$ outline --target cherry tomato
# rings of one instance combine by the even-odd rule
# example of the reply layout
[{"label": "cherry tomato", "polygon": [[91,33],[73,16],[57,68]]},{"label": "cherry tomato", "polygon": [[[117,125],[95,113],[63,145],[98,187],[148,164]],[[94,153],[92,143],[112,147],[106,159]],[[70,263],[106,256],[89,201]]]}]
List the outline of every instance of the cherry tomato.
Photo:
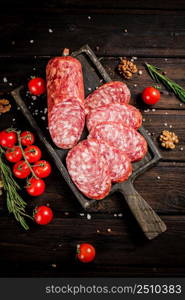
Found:
[{"label": "cherry tomato", "polygon": [[22,155],[21,148],[19,146],[15,146],[12,148],[8,148],[5,153],[5,155],[6,159],[10,162],[15,163],[21,160],[22,159]]},{"label": "cherry tomato", "polygon": [[95,257],[96,253],[95,249],[92,245],[87,243],[82,243],[84,244],[77,245],[77,257],[81,262],[86,263],[93,261]]},{"label": "cherry tomato", "polygon": [[20,136],[21,138],[21,144],[24,146],[28,146],[33,144],[35,140],[35,138],[33,134],[34,133],[32,133],[29,131],[26,131],[22,132]]},{"label": "cherry tomato", "polygon": [[151,86],[146,88],[145,88],[143,92],[142,93],[142,97],[143,101],[147,104],[152,105],[158,102],[160,98],[160,94],[159,90]]},{"label": "cherry tomato", "polygon": [[0,145],[4,147],[11,148],[14,146],[17,141],[17,136],[16,132],[9,130],[4,130],[0,132]]},{"label": "cherry tomato", "polygon": [[34,77],[36,78],[31,79],[28,84],[28,87],[31,94],[39,96],[39,95],[44,94],[46,90],[46,86],[45,81],[43,78],[39,77]]},{"label": "cherry tomato", "polygon": [[51,171],[51,165],[49,164],[50,163],[44,160],[40,160],[38,161],[33,165],[33,169],[37,177],[42,178],[48,177],[50,175]]},{"label": "cherry tomato", "polygon": [[38,208],[37,206],[34,212],[34,219],[37,224],[41,225],[45,225],[49,223],[53,220],[53,213],[51,209],[52,208],[50,208],[46,206],[39,206]]},{"label": "cherry tomato", "polygon": [[23,179],[29,176],[30,172],[30,170],[26,162],[22,160],[18,162],[13,166],[13,173],[15,176],[16,177],[22,179]]},{"label": "cherry tomato", "polygon": [[27,193],[31,195],[32,196],[38,196],[44,193],[45,189],[45,182],[41,179],[37,179],[33,177],[31,179],[30,178],[26,187]]},{"label": "cherry tomato", "polygon": [[42,153],[39,147],[38,147],[34,145],[29,145],[31,146],[26,147],[24,151],[25,153],[26,159],[27,159],[29,163],[33,163],[39,160],[40,160]]}]

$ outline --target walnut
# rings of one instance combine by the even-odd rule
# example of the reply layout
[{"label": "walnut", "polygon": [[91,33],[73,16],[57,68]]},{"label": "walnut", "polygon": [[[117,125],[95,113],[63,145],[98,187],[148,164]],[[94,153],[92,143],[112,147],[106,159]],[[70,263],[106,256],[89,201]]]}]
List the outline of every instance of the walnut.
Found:
[{"label": "walnut", "polygon": [[128,79],[132,78],[133,74],[137,72],[138,70],[137,71],[137,66],[131,61],[130,61],[125,58],[120,58],[120,62],[118,66],[118,71],[119,69],[120,74],[122,74],[124,78]]},{"label": "walnut", "polygon": [[4,113],[8,112],[11,108],[11,103],[10,105],[9,100],[5,99],[0,99],[0,113]]},{"label": "walnut", "polygon": [[160,142],[161,142],[161,146],[167,149],[174,149],[179,142],[178,136],[173,132],[171,132],[167,130],[163,130],[159,138]]}]

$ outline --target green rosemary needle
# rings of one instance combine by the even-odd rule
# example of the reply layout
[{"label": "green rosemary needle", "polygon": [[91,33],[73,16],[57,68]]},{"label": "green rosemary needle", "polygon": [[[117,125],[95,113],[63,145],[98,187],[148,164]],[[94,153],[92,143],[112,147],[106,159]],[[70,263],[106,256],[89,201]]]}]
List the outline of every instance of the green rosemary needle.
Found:
[{"label": "green rosemary needle", "polygon": [[166,76],[162,74],[161,73],[159,68],[155,66],[151,65],[147,63],[145,65],[147,70],[150,75],[152,79],[158,83],[162,83],[168,90],[174,92],[175,95],[183,102],[185,102],[185,89],[170,79]]}]

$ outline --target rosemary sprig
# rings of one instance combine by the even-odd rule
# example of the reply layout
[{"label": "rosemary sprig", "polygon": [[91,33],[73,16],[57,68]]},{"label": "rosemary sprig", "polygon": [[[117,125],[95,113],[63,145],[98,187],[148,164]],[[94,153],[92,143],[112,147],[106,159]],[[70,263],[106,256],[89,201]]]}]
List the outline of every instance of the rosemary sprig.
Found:
[{"label": "rosemary sprig", "polygon": [[9,167],[4,161],[3,159],[3,155],[4,151],[0,145],[0,167],[1,175],[3,183],[3,187],[6,192],[7,206],[9,212],[14,214],[16,220],[22,225],[25,230],[26,230],[30,229],[26,222],[25,217],[26,217],[33,219],[28,215],[27,215],[25,211],[26,203],[17,192],[20,188],[16,181],[14,179],[12,175],[11,169]]},{"label": "rosemary sprig", "polygon": [[170,79],[166,76],[160,73],[159,71],[160,69],[155,66],[151,65],[147,63],[145,65],[152,79],[158,83],[162,83],[168,90],[174,92],[175,95],[183,102],[185,102],[185,89]]}]

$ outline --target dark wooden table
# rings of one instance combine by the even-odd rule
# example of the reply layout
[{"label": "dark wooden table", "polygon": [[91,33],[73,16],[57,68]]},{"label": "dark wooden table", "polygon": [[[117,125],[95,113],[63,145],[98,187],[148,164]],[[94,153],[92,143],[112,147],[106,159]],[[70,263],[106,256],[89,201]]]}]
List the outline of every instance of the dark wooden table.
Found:
[{"label": "dark wooden table", "polygon": [[[9,92],[20,84],[26,84],[30,76],[39,75],[44,76],[46,63],[52,57],[60,54],[64,47],[68,47],[72,51],[79,48],[84,44],[89,44],[99,58],[113,80],[122,80],[116,69],[120,56],[137,57],[136,63],[143,75],[136,75],[127,83],[132,93],[132,103],[141,109],[145,128],[149,131],[155,143],[159,146],[157,139],[163,129],[171,129],[179,136],[180,142],[174,151],[160,150],[163,158],[161,162],[138,178],[135,182],[135,187],[161,217],[169,229],[157,238],[151,241],[146,240],[128,209],[121,195],[117,194],[109,197],[99,205],[99,211],[92,210],[84,212],[53,164],[53,173],[47,180],[47,188],[45,194],[33,200],[27,197],[28,205],[31,212],[35,205],[49,203],[54,210],[55,218],[49,226],[41,227],[32,224],[29,233],[22,230],[13,217],[8,215],[4,196],[0,198],[0,277],[30,277],[73,277],[93,277],[140,276],[144,277],[155,276],[185,276],[185,137],[185,104],[181,103],[173,94],[169,94],[162,88],[161,101],[151,109],[142,106],[138,96],[145,87],[154,84],[142,65],[146,61],[161,68],[166,71],[168,76],[185,87],[185,1],[144,1],[107,1],[103,6],[104,1],[75,1],[71,0],[61,1],[33,1],[30,5],[24,1],[14,4],[7,0],[1,2],[0,21],[0,98],[6,97],[12,101]],[[97,254],[95,262],[88,264],[80,264],[75,259],[75,246],[81,242],[89,242],[96,246]],[[12,108],[11,112],[0,116],[0,122],[1,130],[11,125],[27,128],[27,124],[22,122],[15,108]]]}]

